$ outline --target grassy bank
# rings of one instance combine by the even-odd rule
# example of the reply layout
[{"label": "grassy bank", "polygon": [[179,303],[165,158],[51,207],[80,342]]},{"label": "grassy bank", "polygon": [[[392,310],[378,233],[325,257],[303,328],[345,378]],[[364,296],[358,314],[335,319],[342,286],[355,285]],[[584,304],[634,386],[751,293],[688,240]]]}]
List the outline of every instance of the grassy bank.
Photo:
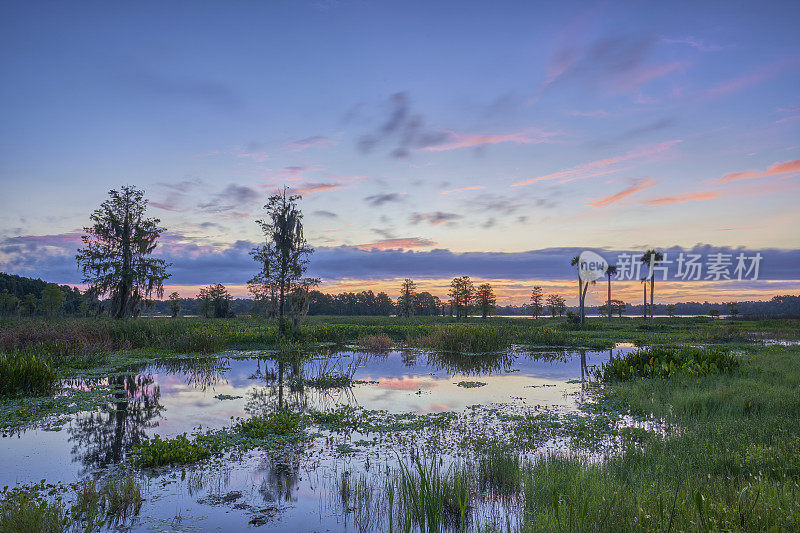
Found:
[{"label": "grassy bank", "polygon": [[[702,317],[692,318],[658,319],[653,326],[639,318],[616,318],[611,321],[594,317],[581,327],[564,319],[471,318],[458,322],[449,317],[310,317],[293,341],[302,345],[325,343],[344,344],[361,342],[368,345],[379,339],[380,349],[387,349],[387,342],[447,351],[480,352],[501,350],[512,344],[606,347],[618,342],[650,344],[689,342],[700,343],[745,342],[765,336],[779,338],[797,338],[800,333],[800,320],[716,320]],[[147,349],[184,353],[210,353],[224,349],[273,348],[280,342],[276,324],[257,318],[215,319],[185,318],[140,318],[123,320],[88,319],[16,319],[0,321],[0,352],[25,351],[48,357],[56,363],[78,367],[92,365],[94,358],[113,351]]]}]

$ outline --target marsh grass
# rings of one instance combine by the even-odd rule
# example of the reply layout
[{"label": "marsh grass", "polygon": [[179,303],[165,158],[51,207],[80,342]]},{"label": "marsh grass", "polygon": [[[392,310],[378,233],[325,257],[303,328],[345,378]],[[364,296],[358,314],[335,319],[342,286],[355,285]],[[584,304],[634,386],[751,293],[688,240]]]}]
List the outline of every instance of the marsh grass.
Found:
[{"label": "marsh grass", "polygon": [[134,475],[130,473],[124,476],[113,476],[106,479],[103,483],[100,489],[99,494],[102,499],[106,513],[111,517],[114,522],[124,520],[131,516],[138,514],[144,500],[142,496],[141,485]]},{"label": "marsh grass", "polygon": [[10,490],[6,488],[0,494],[0,533],[60,533],[67,530],[68,520],[67,514],[59,501],[50,501],[39,493],[45,488],[41,486],[33,487],[16,487]]},{"label": "marsh grass", "polygon": [[493,446],[481,457],[478,466],[479,483],[482,489],[491,491],[500,496],[510,496],[519,492],[521,488],[521,460],[519,454],[505,447]]},{"label": "marsh grass", "polygon": [[16,351],[8,354],[0,354],[0,396],[43,396],[51,394],[55,390],[58,375],[48,362],[33,354]]},{"label": "marsh grass", "polygon": [[386,353],[391,349],[394,344],[394,342],[388,334],[383,332],[375,334],[367,334],[359,337],[356,344],[361,349],[367,352],[381,354]]},{"label": "marsh grass", "polygon": [[507,347],[511,342],[511,333],[508,328],[496,326],[481,326],[461,324],[455,325],[437,326],[428,333],[418,337],[411,337],[409,340],[412,345],[440,351],[468,353],[482,353],[500,351]]},{"label": "marsh grass", "polygon": [[386,493],[389,499],[390,515],[397,494],[397,512],[390,518],[393,522],[396,514],[398,524],[403,531],[409,531],[413,525],[425,532],[439,532],[446,528],[463,529],[468,524],[475,494],[475,475],[470,469],[460,464],[453,464],[447,469],[443,469],[441,459],[435,457],[427,458],[415,455],[409,464],[399,460],[399,466],[388,486]]}]

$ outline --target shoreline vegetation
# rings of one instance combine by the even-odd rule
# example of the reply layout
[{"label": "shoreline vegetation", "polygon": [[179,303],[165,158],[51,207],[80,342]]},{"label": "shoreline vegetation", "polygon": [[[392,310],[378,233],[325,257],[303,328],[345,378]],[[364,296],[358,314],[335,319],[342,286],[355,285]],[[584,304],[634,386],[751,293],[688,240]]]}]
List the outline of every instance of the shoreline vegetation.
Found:
[{"label": "shoreline vegetation", "polygon": [[[290,342],[279,343],[277,327],[255,319],[54,319],[7,319],[0,322],[0,370],[6,383],[0,406],[22,405],[36,396],[48,400],[60,378],[116,372],[136,362],[246,348],[272,358],[310,356],[320,344],[382,354],[393,348],[441,352],[448,360],[477,359],[487,351],[504,357],[522,346],[608,348],[622,342],[642,347],[597,369],[600,384],[593,401],[581,406],[586,415],[570,431],[585,432],[590,420],[604,421],[599,434],[620,436],[620,447],[600,461],[570,455],[523,459],[524,449],[512,444],[535,441],[534,435],[561,423],[539,418],[514,420],[514,442],[473,445],[474,462],[445,467],[437,457],[407,458],[379,484],[342,476],[339,487],[348,506],[370,505],[388,509],[394,526],[435,532],[450,524],[469,527],[470,510],[484,497],[516,502],[507,523],[497,523],[497,531],[631,531],[792,530],[800,521],[800,347],[790,343],[766,345],[764,339],[798,340],[798,319],[720,320],[702,318],[658,318],[652,326],[642,319],[589,319],[581,327],[564,318],[523,321],[502,318],[453,320],[445,317],[309,317]],[[173,439],[152,438],[133,451],[128,468],[140,469],[208,460],[228,447],[274,449],[301,444],[315,428],[333,431],[359,426],[358,412],[344,410],[327,413],[282,411],[235,421],[232,427]],[[0,530],[45,517],[67,530],[65,517],[75,515],[89,498],[95,523],[110,505],[111,496],[98,499],[95,488],[71,505],[52,502],[35,487],[6,490],[0,510]],[[665,428],[681,428],[667,433],[614,429],[608,413],[659,421]],[[309,380],[308,386],[352,386],[330,368]],[[115,504],[125,509],[138,509],[137,480],[128,477],[132,502]],[[9,388],[19,374],[41,376],[42,387],[24,381],[17,389]],[[445,424],[449,418],[426,422],[424,414],[416,424]],[[32,415],[28,422],[48,414],[46,409]],[[21,372],[20,368],[38,368],[35,373]]]}]

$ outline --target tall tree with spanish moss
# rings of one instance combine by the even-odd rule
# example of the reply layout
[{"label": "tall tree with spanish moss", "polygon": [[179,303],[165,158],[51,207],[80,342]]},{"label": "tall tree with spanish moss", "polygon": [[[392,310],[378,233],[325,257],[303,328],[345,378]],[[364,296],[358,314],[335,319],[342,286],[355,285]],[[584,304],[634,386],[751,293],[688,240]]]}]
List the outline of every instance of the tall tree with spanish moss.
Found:
[{"label": "tall tree with spanish moss", "polygon": [[142,190],[132,186],[124,186],[117,190],[109,190],[109,197],[90,217],[93,226],[83,228],[86,234],[81,237],[85,247],[78,250],[76,257],[83,276],[82,281],[89,285],[89,292],[98,296],[106,296],[110,304],[110,312],[114,318],[124,318],[133,315],[140,304],[154,294],[159,298],[163,296],[163,283],[170,275],[165,271],[170,265],[163,260],[152,256],[160,236],[166,230],[159,226],[160,219],[145,217],[147,201]]},{"label": "tall tree with spanish moss", "polygon": [[414,312],[416,300],[416,285],[413,280],[406,278],[403,282],[399,296],[397,301],[398,315],[407,317],[411,317]]},{"label": "tall tree with spanish moss", "polygon": [[532,290],[531,297],[530,302],[531,300],[530,310],[533,318],[537,318],[543,313],[544,307],[543,300],[544,296],[543,291],[541,286],[534,286]]},{"label": "tall tree with spanish moss", "polygon": [[267,217],[256,221],[264,232],[265,242],[252,250],[251,254],[262,269],[248,282],[250,290],[258,297],[265,299],[273,298],[277,312],[279,327],[279,334],[283,335],[286,327],[284,319],[287,298],[294,290],[299,288],[313,249],[304,238],[302,221],[303,215],[298,206],[301,196],[287,194],[288,188],[284,187],[281,193],[271,195],[265,207]]}]

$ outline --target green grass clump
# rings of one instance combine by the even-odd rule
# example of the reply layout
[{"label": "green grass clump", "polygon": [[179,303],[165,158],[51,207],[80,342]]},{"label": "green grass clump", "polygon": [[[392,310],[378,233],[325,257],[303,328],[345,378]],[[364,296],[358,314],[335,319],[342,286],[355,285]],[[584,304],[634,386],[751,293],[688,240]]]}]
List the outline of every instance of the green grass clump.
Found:
[{"label": "green grass clump", "polygon": [[141,493],[141,486],[137,479],[131,474],[120,477],[113,477],[106,479],[101,488],[100,493],[103,499],[107,513],[116,519],[123,519],[131,515],[138,514],[141,505],[144,500]]},{"label": "green grass clump", "polygon": [[58,376],[49,363],[37,356],[18,352],[7,354],[0,354],[0,396],[43,396],[52,393],[55,388]]},{"label": "green grass clump", "polygon": [[199,434],[190,439],[185,432],[171,439],[163,439],[158,435],[135,446],[133,452],[133,463],[141,467],[155,467],[179,464],[190,464],[204,460],[219,452],[223,447],[223,442],[219,435],[213,433]]},{"label": "green grass clump", "polygon": [[503,447],[494,446],[489,449],[479,461],[478,471],[480,486],[485,490],[490,490],[496,494],[503,496],[513,495],[521,490],[521,461],[518,454]]},{"label": "green grass clump", "polygon": [[282,409],[265,416],[255,416],[245,420],[240,420],[233,428],[235,433],[244,438],[251,439],[262,439],[274,435],[286,436],[300,432],[303,421],[303,414],[286,409]]},{"label": "green grass clump", "polygon": [[498,351],[507,347],[510,343],[511,338],[509,329],[498,326],[482,326],[462,324],[439,326],[434,328],[426,335],[411,339],[412,344],[435,350],[472,353],[481,353]]},{"label": "green grass clump", "polygon": [[638,377],[651,378],[670,378],[678,374],[694,376],[703,376],[723,372],[730,372],[739,366],[739,360],[735,357],[715,348],[697,347],[683,347],[679,348],[659,347],[652,347],[629,352],[620,358],[612,359],[602,365],[598,372],[600,377],[605,381],[619,381],[630,380]]},{"label": "green grass clump", "polygon": [[54,502],[48,500],[40,494],[39,487],[17,487],[10,489],[4,488],[0,495],[0,533],[60,533],[67,530],[68,520],[67,514],[58,501]]}]

